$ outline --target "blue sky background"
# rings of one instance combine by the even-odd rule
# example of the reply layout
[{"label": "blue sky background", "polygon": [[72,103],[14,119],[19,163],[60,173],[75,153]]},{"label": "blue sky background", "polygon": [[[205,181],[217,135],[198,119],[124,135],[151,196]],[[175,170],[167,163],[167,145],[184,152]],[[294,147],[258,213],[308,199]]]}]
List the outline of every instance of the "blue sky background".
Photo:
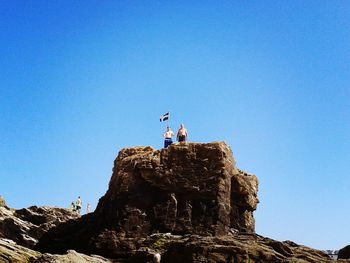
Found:
[{"label": "blue sky background", "polygon": [[159,123],[159,116],[169,110],[172,115],[171,123],[175,131],[182,121],[189,130],[190,140],[198,142],[225,141],[231,146],[239,167],[258,176],[260,183],[259,197],[261,202],[255,214],[257,233],[279,240],[290,240],[320,249],[338,249],[350,243],[349,233],[350,135],[350,1],[204,1],[0,1],[0,190],[10,206],[18,208],[34,205],[68,206],[79,195],[94,208],[107,189],[114,159],[120,149],[127,146],[150,145],[156,148],[161,148],[164,125]]}]

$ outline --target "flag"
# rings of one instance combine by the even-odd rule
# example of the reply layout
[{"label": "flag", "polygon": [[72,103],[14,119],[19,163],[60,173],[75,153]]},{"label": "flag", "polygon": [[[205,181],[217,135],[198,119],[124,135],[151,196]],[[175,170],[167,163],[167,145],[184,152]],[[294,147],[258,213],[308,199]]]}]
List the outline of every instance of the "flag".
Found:
[{"label": "flag", "polygon": [[169,119],[170,115],[168,111],[167,113],[166,113],[160,117],[160,122],[164,121]]}]

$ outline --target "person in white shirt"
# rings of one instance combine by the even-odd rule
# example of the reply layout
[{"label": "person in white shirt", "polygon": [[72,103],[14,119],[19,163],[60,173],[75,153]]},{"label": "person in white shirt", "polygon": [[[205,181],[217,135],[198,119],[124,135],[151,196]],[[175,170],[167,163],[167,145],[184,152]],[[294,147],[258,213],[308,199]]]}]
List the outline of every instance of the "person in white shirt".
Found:
[{"label": "person in white shirt", "polygon": [[76,210],[80,215],[80,213],[82,206],[82,202],[80,196],[79,196],[76,202]]}]

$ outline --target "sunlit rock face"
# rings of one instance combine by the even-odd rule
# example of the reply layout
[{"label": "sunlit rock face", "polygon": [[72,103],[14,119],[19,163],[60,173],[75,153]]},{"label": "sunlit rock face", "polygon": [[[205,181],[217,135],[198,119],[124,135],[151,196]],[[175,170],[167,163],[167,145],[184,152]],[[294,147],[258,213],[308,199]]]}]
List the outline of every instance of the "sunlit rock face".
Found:
[{"label": "sunlit rock face", "polygon": [[[237,168],[229,147],[223,142],[211,143],[176,143],[166,149],[156,150],[151,147],[135,147],[122,149],[114,162],[113,172],[106,194],[101,198],[95,211],[81,217],[77,214],[64,209],[34,206],[26,209],[16,210],[9,208],[0,202],[0,261],[13,262],[17,259],[34,262],[108,262],[155,262],[155,260],[172,263],[185,262],[206,262],[267,263],[276,262],[323,263],[330,262],[330,258],[321,251],[296,244],[290,241],[280,242],[256,234],[253,212],[257,207],[258,182],[256,177]],[[83,254],[104,256],[104,258],[97,256],[90,257]],[[62,254],[52,255],[45,252]],[[24,246],[16,245],[14,241]]]},{"label": "sunlit rock face", "polygon": [[150,147],[139,147],[123,149],[119,154],[114,164],[113,173],[107,193],[102,197],[94,214],[104,219],[104,223],[110,227],[115,227],[127,236],[140,236],[157,232],[170,232],[176,234],[187,234],[192,233],[210,235],[226,235],[231,228],[245,232],[255,232],[255,225],[253,214],[258,202],[257,196],[258,184],[256,176],[248,174],[237,169],[230,149],[224,142],[204,143],[180,143],[158,151]]},{"label": "sunlit rock face", "polygon": [[289,241],[281,242],[260,236],[255,233],[255,224],[253,212],[257,207],[258,201],[257,197],[258,183],[256,176],[243,172],[236,167],[230,148],[223,142],[211,143],[176,143],[166,149],[156,150],[151,147],[134,147],[121,150],[114,162],[113,172],[106,194],[101,198],[95,211],[76,220],[72,220],[53,228],[42,237],[35,248],[41,252],[60,253],[64,254],[69,248],[87,254],[98,254],[117,262],[154,262],[154,257],[161,258],[161,262],[235,262],[239,263],[290,262],[308,262],[321,263],[330,261],[329,257],[323,252],[295,244]]},{"label": "sunlit rock face", "polygon": [[255,234],[255,224],[253,213],[257,206],[258,201],[257,196],[258,184],[256,176],[248,174],[236,168],[231,149],[223,142],[211,143],[176,143],[166,149],[156,150],[151,147],[138,147],[126,148],[120,151],[114,163],[113,172],[106,194],[101,198],[97,207],[94,212],[75,221],[71,221],[54,229],[44,236],[37,247],[40,251],[57,252],[63,253],[68,249],[75,249],[79,251],[99,254],[114,258],[133,250],[142,245],[136,243],[139,238],[147,238],[154,233],[170,233],[174,235],[184,235],[193,234],[207,236],[219,236],[234,232]]},{"label": "sunlit rock face", "polygon": [[79,215],[67,209],[44,206],[40,207],[34,206],[17,210],[7,207],[3,201],[4,205],[0,207],[0,238],[5,238],[14,241],[18,244],[32,249],[37,243],[39,238],[46,233],[49,229],[69,220],[78,218]]},{"label": "sunlit rock face", "polygon": [[73,262],[86,263],[111,263],[111,261],[100,256],[89,256],[82,254],[78,253],[74,250],[70,250],[66,253],[62,255],[54,255],[46,253],[42,254],[38,252],[23,246],[18,245],[14,242],[12,240],[0,238],[0,262],[5,263],[24,263],[22,262],[41,263]]}]

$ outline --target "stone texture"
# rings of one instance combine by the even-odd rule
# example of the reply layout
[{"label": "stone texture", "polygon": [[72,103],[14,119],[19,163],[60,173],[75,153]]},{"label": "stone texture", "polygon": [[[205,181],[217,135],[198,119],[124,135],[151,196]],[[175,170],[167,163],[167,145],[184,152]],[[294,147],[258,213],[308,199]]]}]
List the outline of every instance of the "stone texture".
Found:
[{"label": "stone texture", "polygon": [[187,238],[182,238],[170,243],[162,257],[162,261],[171,263],[180,262],[211,262],[224,263],[228,262],[237,263],[244,263],[248,262],[252,263],[263,262],[276,262],[321,263],[330,262],[329,257],[321,251],[311,249],[307,247],[301,246],[289,241],[284,242],[280,242],[257,235],[248,235],[236,234],[217,237],[192,236]]},{"label": "stone texture", "polygon": [[16,244],[16,243],[11,240],[3,239],[0,238],[0,262],[5,263],[21,263],[25,262],[40,263],[93,263],[106,263],[111,261],[100,256],[92,255],[94,256],[89,256],[82,254],[75,252],[77,251],[71,250],[67,251],[67,253],[63,255],[54,255],[46,253],[42,254],[38,252]]},{"label": "stone texture", "polygon": [[162,150],[156,151],[150,147],[125,148],[121,151],[115,162],[112,176],[107,193],[100,201],[95,213],[111,220],[107,223],[111,226],[117,226],[129,236],[140,236],[158,231],[179,234],[193,233],[219,235],[226,234],[231,227],[235,228],[240,231],[255,232],[255,225],[253,214],[258,202],[257,196],[258,184],[256,176],[245,173],[237,169],[230,149],[226,144],[217,142],[205,144],[196,143],[184,144],[177,144]]},{"label": "stone texture", "polygon": [[[103,253],[109,257],[119,253],[119,240],[115,244],[101,245],[103,238],[106,234],[120,238],[138,238],[145,237],[153,233],[166,232],[177,234],[226,235],[232,228],[242,232],[255,233],[255,223],[253,214],[258,202],[257,196],[258,184],[256,176],[248,174],[236,168],[230,148],[224,142],[204,143],[186,143],[174,144],[166,149],[156,150],[150,147],[142,147],[126,148],[121,150],[114,163],[113,174],[109,184],[109,189],[101,199],[94,213],[84,217],[73,223],[67,223],[46,235],[38,248],[44,251],[61,252],[69,249],[71,245],[79,251],[90,250]],[[79,242],[74,241],[79,235]]]},{"label": "stone texture", "polygon": [[0,206],[0,238],[5,238],[13,240],[18,244],[32,249],[37,243],[39,238],[51,228],[56,226],[61,223],[71,219],[75,219],[79,217],[77,214],[66,209],[61,208],[41,207],[34,206],[18,210],[8,208],[5,204],[5,206]]},{"label": "stone texture", "polygon": [[346,246],[343,248],[339,250],[338,255],[338,259],[350,259],[350,245]]},{"label": "stone texture", "polygon": [[301,263],[306,262],[319,263],[330,262],[329,257],[321,251],[298,245],[290,241],[280,242],[255,234],[255,221],[253,215],[259,201],[257,197],[258,183],[256,176],[247,173],[237,168],[229,147],[224,142],[204,143],[184,143],[174,144],[166,149],[156,150],[150,147],[136,147],[122,149],[114,163],[113,173],[106,193],[100,200],[95,212],[61,224],[49,230],[40,240],[36,247],[40,252],[61,253],[71,249],[88,254],[98,254],[117,262],[152,262],[158,252],[161,256],[162,262],[230,262],[234,263],[293,262]]},{"label": "stone texture", "polygon": [[73,250],[68,250],[66,254],[62,255],[58,255],[56,254],[54,255],[46,253],[41,255],[41,257],[40,257],[33,262],[35,263],[86,263],[102,263],[113,262],[109,260],[97,255],[88,256],[77,252]]},{"label": "stone texture", "polygon": [[5,263],[20,263],[33,261],[41,255],[40,253],[35,251],[16,244],[14,241],[6,239],[0,238],[0,262]]}]

